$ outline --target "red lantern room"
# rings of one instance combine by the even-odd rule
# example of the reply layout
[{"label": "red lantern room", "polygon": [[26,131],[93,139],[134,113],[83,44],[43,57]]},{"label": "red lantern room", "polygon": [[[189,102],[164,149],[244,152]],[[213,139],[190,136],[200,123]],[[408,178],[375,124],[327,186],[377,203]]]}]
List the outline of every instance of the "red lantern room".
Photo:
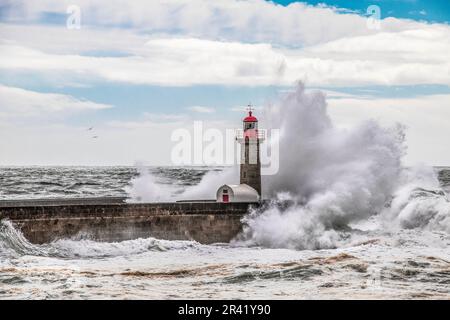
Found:
[{"label": "red lantern room", "polygon": [[249,114],[245,119],[244,117],[244,122],[258,122],[257,118],[252,115],[252,113],[253,113],[251,109],[249,110]]},{"label": "red lantern room", "polygon": [[253,113],[251,107],[249,107],[249,112],[247,117],[243,119],[244,131],[244,139],[245,137],[252,138],[257,138],[258,136],[258,122],[257,118],[253,116]]}]

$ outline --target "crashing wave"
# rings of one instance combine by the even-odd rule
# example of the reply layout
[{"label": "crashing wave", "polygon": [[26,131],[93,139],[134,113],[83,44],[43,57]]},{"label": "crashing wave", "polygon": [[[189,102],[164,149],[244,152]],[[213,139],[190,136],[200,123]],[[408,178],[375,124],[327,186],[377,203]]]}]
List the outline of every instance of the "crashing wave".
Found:
[{"label": "crashing wave", "polygon": [[404,129],[400,126],[385,128],[372,120],[366,121],[353,128],[345,129],[336,128],[328,117],[325,96],[320,92],[306,92],[303,85],[299,84],[295,91],[286,95],[279,105],[272,106],[267,112],[272,126],[281,130],[280,153],[280,170],[276,175],[265,177],[264,184],[268,196],[273,199],[289,199],[289,205],[281,206],[275,201],[265,208],[251,212],[244,220],[246,226],[241,237],[248,244],[279,248],[312,249],[334,248],[352,241],[353,233],[349,231],[351,225],[381,215],[386,225],[399,228],[418,228],[450,232],[450,204],[440,186],[435,173],[431,168],[407,168],[402,165],[402,159],[406,152]]},{"label": "crashing wave", "polygon": [[[244,218],[245,228],[240,238],[245,244],[281,248],[310,249],[332,248],[347,243],[352,236],[350,226],[370,219],[375,216],[380,216],[388,227],[402,229],[417,228],[450,232],[450,205],[439,185],[436,173],[429,169],[410,169],[403,166],[402,161],[406,151],[404,128],[400,125],[386,128],[372,119],[352,128],[344,129],[335,127],[328,114],[325,95],[321,91],[306,92],[303,84],[299,83],[295,90],[285,95],[280,102],[265,109],[267,129],[280,129],[279,151],[280,159],[279,172],[275,175],[263,177],[265,198],[274,199],[268,206],[251,212]],[[147,200],[178,199],[187,194],[191,199],[214,198],[213,193],[223,181],[234,181],[238,175],[234,167],[221,173],[212,173],[205,176],[198,186],[190,186],[180,195],[161,188],[150,175],[144,174],[135,180],[129,190],[132,197],[137,199],[136,194],[146,194]],[[280,206],[278,200],[290,200],[289,205]]]},{"label": "crashing wave", "polygon": [[30,243],[18,229],[14,227],[13,223],[7,220],[2,220],[0,223],[0,257],[12,258],[16,258],[27,255],[32,256],[51,257],[67,259],[101,258],[134,255],[154,251],[183,250],[197,246],[198,243],[191,241],[175,241],[161,240],[153,238],[138,239],[119,242],[99,242],[88,240],[61,239],[48,244],[37,245]]}]

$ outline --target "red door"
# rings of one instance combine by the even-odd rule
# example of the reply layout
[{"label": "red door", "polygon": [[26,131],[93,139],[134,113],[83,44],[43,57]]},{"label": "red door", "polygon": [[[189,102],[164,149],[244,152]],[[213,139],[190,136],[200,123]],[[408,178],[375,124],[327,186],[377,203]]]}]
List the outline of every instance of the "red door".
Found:
[{"label": "red door", "polygon": [[227,194],[223,194],[223,202],[225,203],[229,203],[229,195]]}]

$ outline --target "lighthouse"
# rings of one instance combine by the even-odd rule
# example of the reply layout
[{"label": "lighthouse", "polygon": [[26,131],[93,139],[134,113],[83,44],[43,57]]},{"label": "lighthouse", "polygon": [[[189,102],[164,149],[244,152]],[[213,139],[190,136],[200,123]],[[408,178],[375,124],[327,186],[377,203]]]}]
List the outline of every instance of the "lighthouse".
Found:
[{"label": "lighthouse", "polygon": [[241,144],[240,179],[240,184],[245,184],[255,189],[261,197],[261,173],[260,150],[260,144],[264,139],[264,134],[258,130],[258,119],[253,114],[252,109],[250,105],[248,109],[248,115],[243,120],[243,130],[237,132],[237,141]]},{"label": "lighthouse", "polygon": [[260,150],[260,143],[264,141],[265,137],[265,132],[258,129],[258,119],[252,114],[254,113],[250,105],[248,109],[248,114],[243,120],[243,130],[237,130],[236,139],[241,144],[240,175],[240,185],[224,185],[218,189],[216,196],[217,198],[217,202],[225,203],[232,202],[258,202],[261,198],[261,173]]}]

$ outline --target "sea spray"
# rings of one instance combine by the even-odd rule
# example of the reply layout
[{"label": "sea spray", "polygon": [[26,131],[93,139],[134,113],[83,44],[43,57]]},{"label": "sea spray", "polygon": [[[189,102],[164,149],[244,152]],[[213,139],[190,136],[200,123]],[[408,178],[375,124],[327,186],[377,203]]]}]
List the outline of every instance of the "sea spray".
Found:
[{"label": "sea spray", "polygon": [[401,125],[388,128],[381,127],[376,121],[368,120],[353,128],[347,130],[336,128],[329,119],[324,95],[319,92],[305,92],[304,85],[300,84],[295,91],[289,94],[270,112],[272,125],[281,129],[280,154],[280,170],[277,175],[264,177],[264,185],[270,199],[288,199],[290,204],[286,207],[279,205],[280,201],[274,201],[264,210],[255,210],[244,218],[244,231],[240,238],[248,244],[279,248],[311,249],[332,248],[351,241],[350,225],[383,212],[385,223],[394,222],[398,228],[424,228],[450,231],[450,205],[439,185],[436,176],[431,169],[421,176],[416,171],[402,167],[402,159],[406,152],[404,131]]},{"label": "sea spray", "polygon": [[245,218],[246,226],[244,236],[247,240],[263,246],[313,249],[334,247],[340,236],[338,230],[345,229],[350,223],[367,218],[381,211],[397,187],[402,170],[401,159],[404,153],[404,135],[401,127],[383,128],[374,121],[367,121],[354,128],[345,130],[334,127],[328,116],[325,97],[320,91],[306,92],[303,85],[299,84],[295,91],[286,95],[278,105],[274,105],[269,112],[271,125],[281,130],[280,150],[280,169],[277,175],[264,177],[264,187],[269,198],[276,198],[281,193],[293,202],[289,207],[281,209],[274,204],[262,212],[254,212]]},{"label": "sea spray", "polygon": [[0,220],[0,257],[15,258],[24,255],[49,256],[56,252],[50,247],[45,245],[36,245],[29,242],[19,230],[15,228],[12,222],[4,219],[5,220]]},{"label": "sea spray", "polygon": [[188,187],[180,194],[179,198],[183,200],[201,199],[206,200],[211,199],[215,199],[215,193],[220,187],[226,183],[233,184],[239,184],[239,169],[236,165],[231,167],[228,167],[221,171],[211,171],[205,174],[205,175],[198,185]]},{"label": "sea spray", "polygon": [[156,202],[173,201],[176,194],[177,189],[170,185],[164,185],[157,182],[156,177],[149,172],[147,168],[139,164],[137,168],[138,172],[138,176],[132,179],[129,185],[125,189],[128,196],[128,202]]},{"label": "sea spray", "polygon": [[160,183],[155,175],[150,172],[148,168],[140,165],[137,168],[139,175],[133,178],[125,189],[128,197],[127,202],[132,203],[155,202],[162,202],[184,200],[215,200],[215,191],[221,186],[226,183],[238,184],[239,180],[239,169],[237,166],[227,167],[217,170],[208,171],[202,178],[198,184],[183,187]]},{"label": "sea spray", "polygon": [[100,242],[89,240],[83,240],[61,239],[49,244],[59,255],[61,257],[73,259],[99,259],[109,257],[123,257],[141,254],[149,252],[166,252],[172,250],[185,250],[200,245],[194,241],[172,241],[152,238],[140,238],[132,240],[128,240],[119,242]]},{"label": "sea spray", "polygon": [[194,241],[172,241],[150,238],[129,240],[120,242],[99,242],[90,240],[70,239],[61,239],[45,244],[32,244],[26,239],[20,230],[15,227],[11,221],[5,220],[0,220],[0,258],[12,259],[24,256],[47,257],[70,259],[101,259],[107,257],[114,257],[135,255],[148,252],[164,252],[172,250],[184,250],[201,245]]},{"label": "sea spray", "polygon": [[[267,247],[305,249],[333,248],[352,241],[351,225],[379,216],[389,228],[424,228],[450,232],[450,203],[439,186],[435,173],[430,169],[405,168],[401,163],[406,151],[404,128],[399,124],[392,127],[383,127],[375,120],[368,120],[350,129],[343,129],[335,127],[328,115],[325,95],[319,91],[306,91],[303,84],[299,83],[295,90],[285,95],[278,103],[266,107],[264,120],[267,129],[280,129],[280,167],[277,174],[263,177],[263,197],[271,201],[263,209],[253,210],[243,219],[244,231],[238,239],[242,243]],[[151,174],[141,169],[141,175],[133,181],[128,191],[132,201],[144,201],[214,199],[217,188],[223,183],[238,183],[238,167],[232,167],[220,172],[208,172],[197,186],[188,186],[181,192],[170,186],[160,186]]]},{"label": "sea spray", "polygon": [[405,169],[403,172],[401,185],[395,192],[392,203],[388,207],[384,209],[381,215],[386,229],[400,228],[407,229],[419,228],[431,230],[445,231],[450,234],[450,203],[445,192],[441,188],[439,181],[435,172],[432,168],[422,165]]}]

